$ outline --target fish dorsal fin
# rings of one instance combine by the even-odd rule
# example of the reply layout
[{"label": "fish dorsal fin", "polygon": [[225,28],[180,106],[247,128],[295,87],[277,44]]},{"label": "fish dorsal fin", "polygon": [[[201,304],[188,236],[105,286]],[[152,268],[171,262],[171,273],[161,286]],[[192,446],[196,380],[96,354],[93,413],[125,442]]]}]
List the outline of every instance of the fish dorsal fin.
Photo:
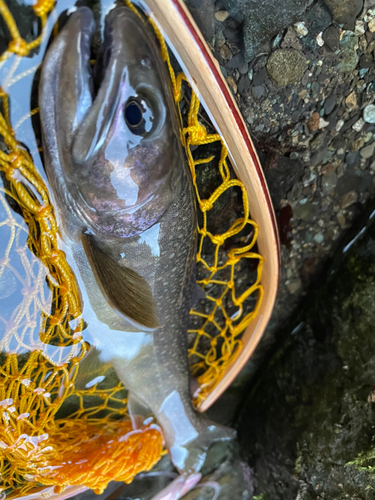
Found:
[{"label": "fish dorsal fin", "polygon": [[91,235],[87,234],[82,234],[82,242],[85,252],[102,292],[113,309],[121,316],[139,328],[149,330],[155,330],[161,326],[157,316],[157,308],[149,285],[146,280],[133,270],[119,265],[115,260],[110,257],[97,246]]}]

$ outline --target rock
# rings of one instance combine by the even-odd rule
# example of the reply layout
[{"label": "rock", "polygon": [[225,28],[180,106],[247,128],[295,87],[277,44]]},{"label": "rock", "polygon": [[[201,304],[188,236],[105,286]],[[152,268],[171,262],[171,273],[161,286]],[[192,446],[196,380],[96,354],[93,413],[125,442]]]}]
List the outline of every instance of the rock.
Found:
[{"label": "rock", "polygon": [[314,112],[307,122],[307,125],[310,131],[314,132],[318,130],[319,126],[320,117],[319,113],[315,112]]},{"label": "rock", "polygon": [[311,222],[315,216],[316,208],[312,203],[308,202],[304,204],[303,205],[299,204],[296,205],[293,212],[294,212],[294,216],[296,219],[300,219],[307,222]]},{"label": "rock", "polygon": [[333,26],[329,26],[323,33],[323,39],[326,45],[332,52],[336,52],[339,48],[340,36],[339,31]]},{"label": "rock", "polygon": [[340,205],[341,209],[345,209],[357,202],[358,197],[357,192],[353,190],[345,194],[342,198],[340,202]]},{"label": "rock", "polygon": [[265,68],[263,68],[253,76],[253,84],[256,86],[261,85],[266,81],[267,75],[267,69]]},{"label": "rock", "polygon": [[313,239],[314,239],[314,241],[318,244],[319,244],[323,243],[324,239],[324,235],[320,232],[316,234]]},{"label": "rock", "polygon": [[322,189],[324,194],[330,194],[336,186],[337,184],[337,174],[334,172],[330,172],[323,176],[322,181]]},{"label": "rock", "polygon": [[345,100],[346,105],[349,109],[353,110],[357,108],[357,100],[356,93],[354,92],[348,95],[348,96]]},{"label": "rock", "polygon": [[228,64],[228,68],[231,69],[236,69],[243,65],[244,61],[243,56],[241,53],[238,53],[229,60]]},{"label": "rock", "polygon": [[260,85],[258,86],[253,86],[251,90],[252,94],[255,97],[253,98],[259,99],[264,95],[265,91],[264,86]]},{"label": "rock", "polygon": [[296,279],[290,280],[286,285],[290,294],[295,294],[301,287],[302,283],[300,279],[298,278]]},{"label": "rock", "polygon": [[[273,203],[275,207],[279,207],[281,199],[285,197],[285,193],[288,193],[295,183],[297,183],[302,177],[304,169],[303,164],[298,160],[292,160],[288,157],[284,156],[279,156],[275,158],[267,155],[262,163],[265,169],[265,175],[270,191]],[[271,161],[272,163],[272,168],[267,168],[267,164]]]},{"label": "rock", "polygon": [[373,19],[368,23],[368,27],[369,31],[373,33],[374,31],[375,33],[375,18]]},{"label": "rock", "polygon": [[232,55],[232,53],[228,46],[225,43],[220,49],[220,51],[219,52],[221,57],[226,60],[230,59]]},{"label": "rock", "polygon": [[304,22],[298,22],[293,25],[293,28],[295,32],[298,37],[303,37],[307,35],[308,34],[308,30]]},{"label": "rock", "polygon": [[324,106],[324,111],[325,115],[329,115],[333,110],[336,104],[336,101],[337,97],[335,94],[331,94],[325,101]]},{"label": "rock", "polygon": [[307,64],[306,57],[299,51],[292,49],[279,49],[272,53],[267,64],[267,70],[270,77],[278,86],[285,87],[290,84],[296,83],[301,80]]},{"label": "rock", "polygon": [[361,12],[363,5],[363,0],[324,0],[325,3],[330,10],[334,18],[339,24],[343,24],[345,29],[353,31],[355,26],[356,16]]},{"label": "rock", "polygon": [[311,86],[312,95],[313,94],[318,94],[320,90],[320,86],[318,82],[314,81]]},{"label": "rock", "polygon": [[345,161],[348,167],[354,169],[354,168],[359,166],[360,162],[360,155],[358,151],[354,152],[351,151],[346,154]]},{"label": "rock", "polygon": [[312,500],[317,498],[334,500],[372,499],[375,486],[375,476],[373,470],[374,405],[372,396],[375,385],[374,292],[375,268],[374,261],[375,235],[374,224],[347,240],[344,253],[337,253],[333,266],[315,281],[314,292],[299,307],[300,312],[291,325],[278,334],[278,340],[281,344],[257,378],[242,411],[237,427],[245,459],[252,469],[256,488],[252,497],[272,500],[285,499]]},{"label": "rock", "polygon": [[324,146],[325,139],[325,135],[322,133],[318,133],[310,143],[311,150],[316,150],[322,148],[323,144]]},{"label": "rock", "polygon": [[375,142],[373,142],[373,143],[361,149],[360,154],[361,157],[365,159],[369,159],[370,158],[374,155],[375,149]]},{"label": "rock", "polygon": [[359,60],[359,64],[360,68],[370,68],[375,66],[375,63],[371,54],[367,53],[366,53],[362,55]]},{"label": "rock", "polygon": [[361,117],[360,119],[355,122],[352,126],[352,129],[356,131],[356,132],[360,132],[363,128],[365,124]]},{"label": "rock", "polygon": [[308,9],[304,17],[307,29],[308,29],[308,35],[312,37],[316,37],[320,33],[324,31],[331,23],[332,17],[329,10],[325,4],[320,0],[313,4],[310,9]]},{"label": "rock", "polygon": [[342,38],[341,42],[342,49],[339,55],[340,60],[339,64],[339,68],[340,72],[345,73],[353,71],[357,66],[359,59],[356,48],[358,45],[358,37],[354,36],[349,31],[348,34]]},{"label": "rock", "polygon": [[283,48],[293,48],[297,50],[301,50],[302,46],[297,36],[295,29],[291,28],[289,28],[286,33],[282,41],[281,46]]},{"label": "rock", "polygon": [[370,104],[366,106],[363,113],[363,118],[366,123],[369,123],[374,124],[375,122],[375,106],[374,104]]},{"label": "rock", "polygon": [[357,36],[362,36],[365,32],[365,26],[364,21],[357,20],[355,24],[354,34]]},{"label": "rock", "polygon": [[228,76],[227,83],[228,81],[229,86],[234,94],[237,94],[237,85],[235,81],[232,76]]},{"label": "rock", "polygon": [[209,0],[200,0],[195,4],[193,0],[189,0],[189,10],[192,16],[197,24],[199,28],[206,40],[211,41],[214,36],[215,14],[215,9],[213,3]]},{"label": "rock", "polygon": [[344,73],[348,73],[352,71],[356,68],[359,61],[359,58],[357,52],[349,49],[344,49],[340,54],[340,59],[339,68],[340,72]]},{"label": "rock", "polygon": [[215,17],[219,22],[223,22],[229,17],[229,13],[228,12],[224,10],[225,11],[220,11],[215,13]]},{"label": "rock", "polygon": [[238,29],[236,28],[227,27],[223,32],[226,39],[231,42],[239,42],[240,38],[240,34]]},{"label": "rock", "polygon": [[[310,0],[284,0],[275,8],[274,0],[263,0],[260,2],[256,0],[248,0],[243,2],[246,6],[243,12],[244,24],[243,36],[245,53],[245,59],[249,61],[254,57],[259,47],[276,35],[295,22],[300,20],[300,16],[304,11]],[[225,2],[231,1],[235,4],[235,0],[225,0]]]}]

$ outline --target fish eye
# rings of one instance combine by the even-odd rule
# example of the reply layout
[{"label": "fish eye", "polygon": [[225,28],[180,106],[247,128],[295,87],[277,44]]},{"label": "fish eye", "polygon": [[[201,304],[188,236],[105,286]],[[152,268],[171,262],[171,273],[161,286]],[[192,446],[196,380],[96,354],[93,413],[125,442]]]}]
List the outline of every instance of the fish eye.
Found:
[{"label": "fish eye", "polygon": [[129,127],[132,128],[139,127],[141,124],[143,120],[143,110],[141,106],[138,102],[134,101],[131,101],[126,105],[125,110],[125,119]]},{"label": "fish eye", "polygon": [[153,124],[153,114],[147,103],[143,99],[132,97],[128,99],[125,105],[124,112],[124,117],[127,125],[132,133],[136,135],[144,135],[152,130]]}]

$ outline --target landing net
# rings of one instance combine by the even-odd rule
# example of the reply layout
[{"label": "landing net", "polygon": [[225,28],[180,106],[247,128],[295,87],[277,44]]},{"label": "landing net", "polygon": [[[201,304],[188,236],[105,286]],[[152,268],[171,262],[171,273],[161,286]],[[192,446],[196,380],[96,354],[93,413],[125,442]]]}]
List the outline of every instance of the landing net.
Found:
[{"label": "landing net", "polygon": [[[0,0],[0,20],[8,38],[0,59],[0,173],[3,182],[0,188],[0,232],[4,250],[0,258],[0,444],[1,498],[16,498],[40,491],[42,496],[46,486],[54,485],[56,493],[71,485],[85,485],[100,494],[111,480],[130,482],[138,472],[151,469],[163,454],[162,437],[155,425],[133,432],[127,413],[125,388],[112,376],[105,382],[81,391],[74,387],[80,363],[89,348],[81,336],[84,325],[76,280],[59,245],[58,229],[33,129],[39,108],[30,109],[18,101],[20,84],[31,93],[47,42],[56,24],[58,14],[68,7],[67,2],[39,0],[31,7],[22,7],[37,28],[37,35],[23,34],[17,24],[17,1],[12,11],[4,0]],[[199,227],[200,242],[197,257],[198,282],[206,292],[206,299],[191,311],[192,326],[189,330],[189,355],[192,373],[201,383],[194,402],[198,407],[221,379],[226,368],[241,351],[241,334],[257,314],[263,294],[260,282],[263,258],[256,252],[257,226],[249,217],[248,199],[244,186],[233,174],[227,160],[228,153],[220,137],[207,120],[196,96],[190,88],[184,75],[174,71],[166,44],[156,26],[152,23],[170,74],[175,101],[181,114],[181,139],[185,147],[200,210]],[[220,198],[232,192],[237,204],[231,216],[220,214],[229,223],[222,232],[214,232],[210,217],[218,207]],[[201,170],[208,167],[217,170],[210,193],[201,181]],[[241,271],[248,262],[253,268],[254,281],[241,284]],[[207,154],[211,144],[216,154]]]}]

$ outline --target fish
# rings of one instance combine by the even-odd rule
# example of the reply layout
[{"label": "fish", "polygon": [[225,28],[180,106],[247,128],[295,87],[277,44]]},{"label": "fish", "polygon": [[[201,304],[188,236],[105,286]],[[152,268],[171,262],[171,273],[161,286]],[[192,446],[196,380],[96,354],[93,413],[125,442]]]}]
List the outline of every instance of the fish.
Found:
[{"label": "fish", "polygon": [[138,428],[147,416],[153,415],[161,428],[164,440],[174,466],[193,484],[213,442],[234,439],[235,431],[215,424],[194,409],[190,396],[187,351],[187,328],[189,312],[196,293],[197,212],[192,180],[181,141],[179,122],[168,73],[150,27],[130,8],[118,5],[106,15],[103,40],[94,65],[90,66],[92,38],[96,28],[92,12],[88,7],[78,7],[70,16],[67,23],[48,48],[43,62],[39,86],[39,99],[44,165],[51,188],[63,249],[79,286],[83,317],[87,325],[82,335],[92,345],[85,363],[98,358],[103,363],[110,363],[129,392],[128,405],[133,425]]}]

